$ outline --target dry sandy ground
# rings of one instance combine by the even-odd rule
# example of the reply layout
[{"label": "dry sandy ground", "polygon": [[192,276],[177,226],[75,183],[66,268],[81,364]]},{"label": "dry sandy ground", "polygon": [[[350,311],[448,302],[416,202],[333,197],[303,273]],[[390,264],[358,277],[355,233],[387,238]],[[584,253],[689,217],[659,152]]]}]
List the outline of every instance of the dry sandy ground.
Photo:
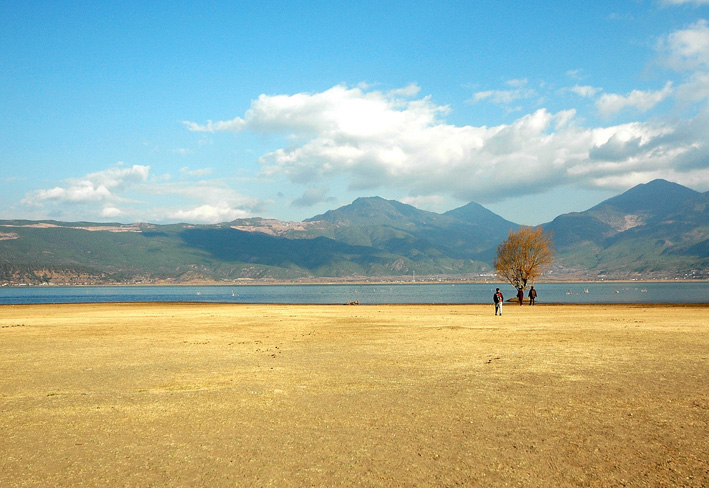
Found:
[{"label": "dry sandy ground", "polygon": [[526,486],[682,486],[709,486],[709,306],[506,306],[504,317],[494,317],[491,305],[381,306],[288,306],[190,304],[111,304],[103,305],[0,306],[0,486],[200,486],[211,487],[238,486]]}]

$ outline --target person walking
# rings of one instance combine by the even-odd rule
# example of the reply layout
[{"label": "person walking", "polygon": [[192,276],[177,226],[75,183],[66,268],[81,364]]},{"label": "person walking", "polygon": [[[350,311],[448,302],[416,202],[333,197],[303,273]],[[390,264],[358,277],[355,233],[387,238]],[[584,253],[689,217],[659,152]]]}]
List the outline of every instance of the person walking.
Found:
[{"label": "person walking", "polygon": [[528,295],[530,300],[530,306],[535,305],[535,300],[537,296],[537,292],[532,285],[531,287]]},{"label": "person walking", "polygon": [[523,304],[524,296],[524,292],[523,288],[519,288],[518,290],[517,297],[518,297],[520,306],[524,305]]},{"label": "person walking", "polygon": [[498,315],[498,310],[500,317],[502,314],[502,307],[503,297],[501,293],[499,288],[497,288],[495,293],[493,296],[493,301],[495,305],[495,315]]}]

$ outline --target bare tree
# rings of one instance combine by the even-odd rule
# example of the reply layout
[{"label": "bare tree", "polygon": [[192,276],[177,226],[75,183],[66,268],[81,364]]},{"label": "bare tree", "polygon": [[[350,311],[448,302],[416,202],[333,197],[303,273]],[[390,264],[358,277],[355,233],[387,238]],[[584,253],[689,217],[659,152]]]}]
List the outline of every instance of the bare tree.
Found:
[{"label": "bare tree", "polygon": [[516,232],[511,230],[507,239],[500,244],[497,249],[497,255],[494,261],[494,266],[498,275],[503,278],[517,289],[525,289],[528,284],[533,284],[536,278],[549,268],[554,258],[554,252],[550,234],[545,233],[542,228],[522,227]]}]

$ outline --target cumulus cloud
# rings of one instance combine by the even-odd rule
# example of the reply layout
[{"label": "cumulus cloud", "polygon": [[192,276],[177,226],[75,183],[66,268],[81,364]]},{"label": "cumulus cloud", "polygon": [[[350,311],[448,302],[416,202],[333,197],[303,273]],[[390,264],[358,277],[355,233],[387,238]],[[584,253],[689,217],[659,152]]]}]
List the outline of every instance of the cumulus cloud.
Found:
[{"label": "cumulus cloud", "polygon": [[646,91],[638,90],[634,90],[629,94],[624,96],[617,94],[603,94],[596,103],[597,108],[601,116],[608,117],[617,113],[627,108],[632,108],[641,113],[647,112],[661,102],[666,99],[673,93],[672,82],[667,82],[662,90],[654,91],[650,90]]},{"label": "cumulus cloud", "polygon": [[[704,141],[709,125],[709,108],[702,104],[709,99],[709,25],[704,19],[662,37],[657,43],[658,63],[676,72],[682,77],[665,83],[659,89],[633,90],[625,94],[608,92],[589,84],[577,84],[564,90],[594,101],[599,115],[606,119],[621,113],[643,115],[672,99],[682,107],[693,106],[691,118],[656,119],[602,127],[583,127],[574,109],[553,111],[542,107],[506,124],[489,126],[455,125],[446,122],[451,107],[434,103],[416,84],[387,92],[362,85],[351,87],[340,84],[322,92],[258,96],[245,113],[227,121],[184,122],[193,131],[246,131],[284,136],[288,143],[260,157],[261,176],[274,180],[281,178],[304,187],[303,195],[290,203],[308,207],[328,200],[327,181],[346,181],[349,190],[359,192],[391,189],[409,202],[431,202],[442,196],[488,203],[571,184],[620,190],[629,182],[642,182],[659,176],[679,181],[709,181],[709,151]],[[474,103],[489,102],[508,106],[544,97],[524,79],[509,80],[502,89],[477,91],[468,102]],[[582,79],[581,70],[566,72],[570,78]]]},{"label": "cumulus cloud", "polygon": [[193,122],[184,122],[190,131],[239,131],[246,130],[263,133],[287,132],[297,136],[312,136],[329,132],[336,133],[343,132],[361,137],[395,130],[399,127],[423,118],[420,123],[431,123],[437,116],[448,112],[450,108],[433,105],[428,98],[413,100],[408,99],[417,93],[419,88],[413,85],[386,93],[375,91],[366,92],[361,88],[349,88],[343,85],[338,85],[321,93],[300,93],[292,95],[262,95],[253,102],[243,118],[237,117],[229,121],[200,124]]},{"label": "cumulus cloud", "polygon": [[120,163],[115,166],[106,170],[89,174],[82,178],[68,180],[67,185],[38,190],[26,197],[23,203],[35,204],[44,201],[55,201],[67,203],[82,203],[121,200],[117,193],[129,186],[146,180],[150,171],[150,166],[136,165],[125,167]]},{"label": "cumulus cloud", "polygon": [[657,48],[660,58],[660,63],[665,65],[676,71],[683,71],[709,68],[709,26],[706,20],[701,19],[687,28],[673,32],[667,36],[662,38],[658,41]]},{"label": "cumulus cloud", "polygon": [[227,204],[213,205],[205,204],[197,207],[185,210],[178,210],[172,213],[168,216],[173,220],[187,222],[216,223],[230,221],[241,218],[245,218],[250,216],[249,212],[242,209],[233,208]]},{"label": "cumulus cloud", "polygon": [[706,20],[701,19],[684,29],[678,30],[660,39],[657,44],[658,58],[658,63],[680,74],[684,78],[674,91],[675,97],[681,109],[709,99],[709,25]]},{"label": "cumulus cloud", "polygon": [[641,150],[642,137],[627,131],[619,130],[611,135],[607,141],[591,148],[589,152],[589,156],[591,160],[596,160],[612,162],[624,161],[639,154]]},{"label": "cumulus cloud", "polygon": [[101,212],[101,216],[107,218],[114,218],[118,217],[124,213],[119,209],[113,206],[107,206],[103,208]]},{"label": "cumulus cloud", "polygon": [[[185,221],[203,223],[216,223],[251,216],[256,212],[263,210],[264,204],[260,199],[243,195],[232,189],[226,181],[215,179],[200,179],[212,173],[209,169],[191,170],[185,167],[179,171],[183,178],[176,182],[165,176],[149,178],[150,167],[139,165],[127,167],[120,163],[113,167],[78,178],[67,180],[65,185],[33,191],[27,194],[21,203],[31,207],[54,206],[53,214],[71,218],[73,214],[72,208],[80,207],[83,216],[88,212],[101,219],[112,219],[119,218],[158,221]],[[145,200],[151,201],[151,208],[146,208]]]},{"label": "cumulus cloud", "polygon": [[[492,126],[451,125],[444,120],[450,108],[437,105],[428,97],[417,97],[418,89],[383,92],[339,85],[323,92],[259,97],[244,115],[241,130],[284,134],[292,143],[261,156],[262,175],[272,179],[281,177],[307,188],[303,196],[293,203],[307,205],[323,201],[325,184],[331,178],[345,179],[352,190],[391,188],[406,192],[410,201],[436,195],[447,195],[458,199],[486,203],[537,192],[568,183],[605,187],[630,175],[652,175],[667,171],[683,172],[673,166],[679,158],[706,152],[701,131],[709,128],[705,117],[696,116],[682,128],[676,125],[644,122],[597,128],[584,128],[575,123],[576,111],[567,110],[554,113],[542,108],[508,124]],[[599,102],[602,112],[610,114],[627,107],[646,111],[673,93],[669,82],[662,90],[604,97]],[[706,168],[694,168],[696,177],[708,172]]]},{"label": "cumulus cloud", "polygon": [[209,180],[165,182],[155,182],[145,185],[142,191],[158,201],[166,200],[179,202],[169,207],[160,209],[154,218],[161,220],[203,223],[218,223],[253,216],[264,209],[264,203],[261,199],[244,195],[231,188],[228,181],[216,179]]},{"label": "cumulus cloud", "polygon": [[683,84],[677,87],[675,97],[678,102],[682,106],[686,106],[709,99],[709,72],[698,72],[692,74]]}]

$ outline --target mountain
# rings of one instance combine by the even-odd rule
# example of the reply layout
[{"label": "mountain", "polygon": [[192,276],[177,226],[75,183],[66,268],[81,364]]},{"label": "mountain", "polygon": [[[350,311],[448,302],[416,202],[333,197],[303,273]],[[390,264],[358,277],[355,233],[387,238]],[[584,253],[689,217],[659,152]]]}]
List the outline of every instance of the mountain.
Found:
[{"label": "mountain", "polygon": [[441,215],[436,213],[420,210],[410,205],[391,200],[387,200],[380,197],[363,197],[355,200],[352,204],[338,208],[305,220],[305,222],[324,221],[340,226],[387,226],[402,229],[411,229],[423,225],[434,225],[444,219]]},{"label": "mountain", "polygon": [[[213,225],[177,225],[72,223],[49,221],[0,221],[0,283],[126,283],[149,282],[173,283],[234,281],[240,279],[275,279],[282,280],[330,278],[346,279],[371,277],[475,274],[491,270],[488,263],[474,260],[465,250],[446,241],[445,235],[455,236],[458,243],[465,232],[455,233],[455,226],[470,227],[474,225],[396,202],[374,198],[361,199],[324,217],[298,223],[256,218]],[[484,247],[495,239],[488,236],[478,240],[477,247]]]},{"label": "mountain", "polygon": [[403,253],[412,257],[420,253],[427,253],[434,249],[444,255],[453,259],[470,259],[481,260],[480,255],[496,245],[507,236],[510,229],[516,229],[518,225],[504,219],[475,203],[441,214],[420,210],[410,205],[377,197],[357,198],[351,205],[344,206],[306,220],[305,222],[328,222],[331,226],[331,236],[336,239],[354,244],[363,244],[396,253]]},{"label": "mountain", "polygon": [[567,270],[579,270],[601,277],[632,277],[643,276],[692,278],[705,273],[709,265],[709,194],[697,192],[681,185],[663,180],[655,180],[645,184],[639,185],[586,211],[561,215],[542,227],[547,231],[553,232],[554,241],[558,254],[558,267]]},{"label": "mountain", "polygon": [[[412,276],[473,278],[490,274],[497,246],[516,225],[473,202],[442,214],[422,210],[400,202],[371,196],[298,223],[269,219],[253,218],[212,225],[103,224],[86,222],[28,221],[0,221],[0,284],[41,283],[165,283],[234,282],[238,280],[399,279]],[[542,226],[552,233],[558,256],[550,278],[709,278],[709,193],[701,193],[663,179],[637,186],[583,212],[565,214]]]},{"label": "mountain", "polygon": [[397,263],[402,259],[369,247],[355,246],[320,237],[313,239],[292,239],[233,229],[226,225],[196,226],[185,224],[163,226],[144,224],[137,225],[73,224],[47,221],[43,222],[0,222],[0,283],[129,283],[146,282],[177,283],[215,281],[233,281],[239,279],[295,279],[303,277],[340,276],[345,275],[372,276],[398,274]]},{"label": "mountain", "polygon": [[650,221],[666,217],[682,209],[688,202],[702,195],[700,193],[678,184],[661,179],[657,179],[645,184],[641,184],[634,187],[622,194],[611,198],[592,208],[587,212],[598,214],[605,212],[620,212],[630,215],[634,214],[643,217]]},{"label": "mountain", "polygon": [[517,225],[503,218],[479,204],[471,201],[467,205],[445,212],[444,215],[452,217],[460,221],[463,221],[475,226],[482,228],[496,229],[498,231],[509,229],[510,226],[516,227]]}]

